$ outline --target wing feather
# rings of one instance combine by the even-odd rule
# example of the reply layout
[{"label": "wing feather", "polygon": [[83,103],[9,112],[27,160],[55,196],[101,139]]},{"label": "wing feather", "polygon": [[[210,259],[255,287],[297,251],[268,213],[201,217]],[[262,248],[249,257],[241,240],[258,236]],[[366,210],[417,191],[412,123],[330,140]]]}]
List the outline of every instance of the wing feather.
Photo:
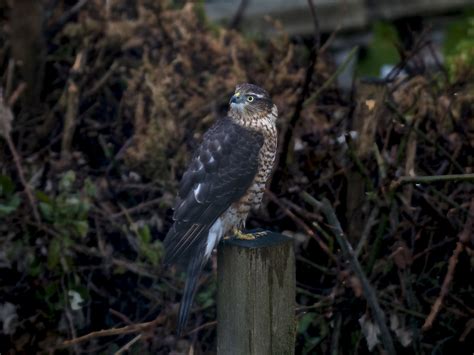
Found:
[{"label": "wing feather", "polygon": [[263,144],[263,136],[259,133],[245,128],[235,123],[228,117],[217,122],[205,135],[202,143],[195,153],[189,167],[183,175],[173,216],[174,222],[165,239],[166,258],[164,263],[173,263],[181,259],[185,260],[199,253],[203,253],[205,246],[209,229],[219,216],[227,210],[232,203],[239,200],[245,193],[254,179],[258,169],[259,152]]}]

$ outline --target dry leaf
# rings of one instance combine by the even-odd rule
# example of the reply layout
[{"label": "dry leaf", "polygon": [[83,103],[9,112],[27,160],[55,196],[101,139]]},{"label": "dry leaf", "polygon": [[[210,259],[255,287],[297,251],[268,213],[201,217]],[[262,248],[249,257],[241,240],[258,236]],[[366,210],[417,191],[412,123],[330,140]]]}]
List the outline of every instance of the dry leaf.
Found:
[{"label": "dry leaf", "polygon": [[399,317],[394,313],[393,312],[390,316],[390,327],[392,331],[394,331],[398,339],[402,345],[402,346],[406,347],[410,345],[411,344],[413,339],[413,335],[411,331],[407,330],[403,325],[404,322],[400,322]]},{"label": "dry leaf", "polygon": [[392,254],[393,259],[395,263],[399,269],[404,269],[412,263],[412,253],[404,241],[397,241],[394,245],[392,249],[394,250]]},{"label": "dry leaf", "polygon": [[366,313],[360,318],[359,319],[359,324],[361,325],[362,331],[365,337],[369,351],[372,351],[376,345],[380,343],[378,337],[380,333],[380,330],[377,324],[373,323],[371,319],[370,320]]},{"label": "dry leaf", "polygon": [[365,103],[367,107],[370,110],[368,111],[372,111],[374,109],[376,101],[375,103],[375,100],[366,100]]},{"label": "dry leaf", "polygon": [[355,276],[351,276],[349,279],[350,285],[353,290],[356,297],[361,297],[363,292],[362,290],[362,286],[359,278]]},{"label": "dry leaf", "polygon": [[0,322],[3,324],[2,331],[4,334],[9,335],[14,334],[17,326],[18,320],[18,316],[16,311],[16,307],[13,303],[5,302],[4,304],[0,304]]}]

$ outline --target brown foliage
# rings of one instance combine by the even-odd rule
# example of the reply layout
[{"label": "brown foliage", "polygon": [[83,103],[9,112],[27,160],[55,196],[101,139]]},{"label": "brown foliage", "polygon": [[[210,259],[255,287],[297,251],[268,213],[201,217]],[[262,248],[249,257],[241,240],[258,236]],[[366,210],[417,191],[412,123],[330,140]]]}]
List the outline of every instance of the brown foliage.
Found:
[{"label": "brown foliage", "polygon": [[[177,184],[191,152],[208,126],[227,109],[227,101],[237,82],[252,81],[268,89],[279,109],[279,133],[283,139],[291,119],[295,125],[289,150],[278,164],[264,208],[252,216],[248,226],[261,226],[298,236],[298,306],[309,313],[301,316],[307,325],[297,335],[298,350],[364,352],[367,348],[360,335],[361,327],[371,327],[370,346],[378,346],[378,329],[369,314],[361,280],[370,281],[375,296],[390,321],[397,351],[409,345],[418,353],[433,350],[445,337],[451,346],[469,345],[474,305],[472,286],[472,182],[456,175],[473,173],[473,93],[468,84],[450,84],[438,73],[426,72],[383,84],[386,96],[366,98],[361,92],[343,97],[329,79],[336,69],[323,50],[319,51],[307,93],[303,93],[310,49],[289,39],[275,22],[267,19],[277,35],[265,41],[207,23],[199,4],[138,0],[134,1],[79,1],[76,8],[67,1],[45,1],[47,12],[44,33],[48,51],[39,105],[33,109],[24,103],[26,75],[12,58],[10,13],[1,16],[0,83],[7,93],[0,107],[0,219],[0,308],[9,328],[0,335],[0,353],[51,352],[63,347],[65,339],[77,338],[70,350],[77,352],[110,352],[131,347],[152,353],[212,351],[215,343],[214,286],[211,272],[206,274],[189,325],[190,332],[181,340],[172,335],[183,279],[171,270],[163,270],[161,241],[167,230]],[[323,217],[301,196],[302,191],[331,201],[368,280],[350,272]],[[319,95],[297,115],[295,107],[323,87]],[[416,182],[417,176],[449,176],[444,180]],[[362,107],[370,113],[375,107],[374,122],[365,122]]]}]

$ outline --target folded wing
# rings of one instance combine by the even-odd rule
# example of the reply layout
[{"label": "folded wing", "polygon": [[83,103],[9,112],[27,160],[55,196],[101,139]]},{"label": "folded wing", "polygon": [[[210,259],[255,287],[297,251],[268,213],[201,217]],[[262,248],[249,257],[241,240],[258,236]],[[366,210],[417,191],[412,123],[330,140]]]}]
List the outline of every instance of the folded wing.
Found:
[{"label": "folded wing", "polygon": [[180,260],[189,261],[204,254],[209,230],[218,217],[224,213],[232,203],[238,201],[245,193],[251,185],[257,173],[259,153],[263,143],[263,137],[260,133],[252,131],[233,122],[228,117],[218,121],[205,135],[202,143],[195,153],[189,167],[182,177],[178,198],[173,216],[174,222],[164,241],[166,252],[165,263],[173,263]]}]

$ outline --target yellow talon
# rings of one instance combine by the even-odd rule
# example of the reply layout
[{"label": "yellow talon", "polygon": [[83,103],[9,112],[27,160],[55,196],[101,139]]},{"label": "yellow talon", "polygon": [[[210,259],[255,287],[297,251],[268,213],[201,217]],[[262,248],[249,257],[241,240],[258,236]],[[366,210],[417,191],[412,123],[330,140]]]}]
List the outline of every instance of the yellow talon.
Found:
[{"label": "yellow talon", "polygon": [[238,229],[234,229],[233,232],[234,235],[236,239],[245,240],[253,240],[259,237],[265,236],[266,234],[266,232],[265,231],[254,233],[244,233]]}]

